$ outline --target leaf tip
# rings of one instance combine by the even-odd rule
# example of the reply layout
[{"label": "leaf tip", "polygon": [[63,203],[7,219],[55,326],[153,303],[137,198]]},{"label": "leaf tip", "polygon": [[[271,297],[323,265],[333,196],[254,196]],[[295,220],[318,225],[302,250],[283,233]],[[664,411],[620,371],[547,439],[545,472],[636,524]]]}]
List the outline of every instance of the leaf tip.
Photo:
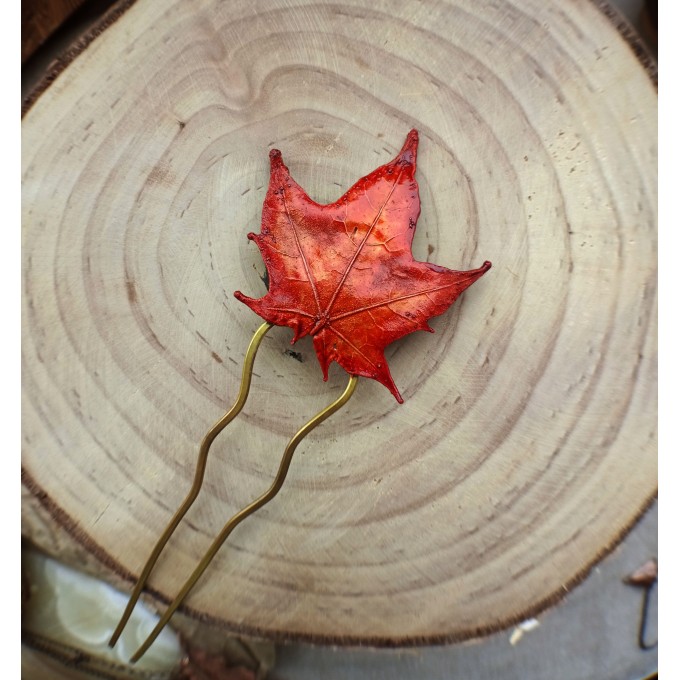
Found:
[{"label": "leaf tip", "polygon": [[419,139],[419,132],[414,128],[408,134],[404,144],[397,158],[402,162],[411,165],[415,165]]},{"label": "leaf tip", "polygon": [[[382,383],[390,392],[395,398],[399,404],[403,404],[404,400],[399,391],[389,371],[389,367],[385,367],[384,374],[376,376],[370,376]],[[382,365],[380,363],[377,368],[382,369]]]},{"label": "leaf tip", "polygon": [[270,174],[272,174],[276,171],[282,169],[286,170],[286,166],[284,165],[281,151],[277,149],[273,149],[269,152],[270,166]]}]

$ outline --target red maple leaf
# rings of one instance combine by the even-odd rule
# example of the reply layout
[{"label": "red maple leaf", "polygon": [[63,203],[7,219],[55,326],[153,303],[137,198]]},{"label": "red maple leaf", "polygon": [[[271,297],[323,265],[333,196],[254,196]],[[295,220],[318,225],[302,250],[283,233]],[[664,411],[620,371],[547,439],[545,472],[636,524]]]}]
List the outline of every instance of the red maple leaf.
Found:
[{"label": "red maple leaf", "polygon": [[404,402],[390,374],[384,354],[386,345],[418,329],[433,332],[427,322],[432,317],[442,314],[464,290],[492,267],[488,260],[478,269],[461,272],[414,260],[411,247],[420,210],[418,187],[415,177],[418,132],[411,130],[402,149],[395,159],[361,179],[334,203],[323,205],[314,202],[292,178],[279,150],[270,151],[270,181],[263,207],[261,233],[248,235],[258,246],[268,271],[269,291],[260,299],[249,298],[238,291],[234,295],[269,323],[291,327],[295,332],[292,342],[311,334],[325,381],[330,363],[335,361],[350,374],[376,379],[390,390],[400,404]]}]

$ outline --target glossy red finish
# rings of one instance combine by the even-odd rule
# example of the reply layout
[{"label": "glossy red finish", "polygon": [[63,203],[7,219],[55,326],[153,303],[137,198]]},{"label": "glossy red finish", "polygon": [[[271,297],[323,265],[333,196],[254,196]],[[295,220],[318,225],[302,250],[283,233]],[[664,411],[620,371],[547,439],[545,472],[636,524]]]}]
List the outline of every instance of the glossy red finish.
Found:
[{"label": "glossy red finish", "polygon": [[462,292],[492,266],[487,260],[479,269],[462,272],[413,260],[411,246],[420,210],[418,187],[415,177],[418,133],[412,129],[397,157],[358,181],[336,202],[326,205],[316,204],[291,177],[279,150],[270,151],[271,172],[268,190],[263,207],[261,233],[247,235],[258,245],[269,274],[269,291],[261,299],[252,299],[236,291],[235,296],[271,324],[290,326],[295,332],[293,342],[310,333],[326,381],[330,363],[336,360],[349,374],[373,378],[386,386],[399,402],[404,402],[391,376],[384,354],[385,346],[415,330],[432,331],[427,322],[429,318],[442,314]]}]

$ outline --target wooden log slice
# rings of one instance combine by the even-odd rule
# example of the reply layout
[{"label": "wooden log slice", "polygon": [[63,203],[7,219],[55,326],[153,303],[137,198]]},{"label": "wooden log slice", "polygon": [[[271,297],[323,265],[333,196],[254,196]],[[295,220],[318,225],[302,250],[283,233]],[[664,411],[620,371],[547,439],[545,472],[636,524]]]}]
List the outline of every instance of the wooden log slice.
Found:
[{"label": "wooden log slice", "polygon": [[[264,265],[245,233],[257,230],[268,177],[268,150],[279,147],[295,179],[319,202],[335,201],[355,180],[393,157],[412,126],[421,132],[418,176],[423,207],[413,250],[417,258],[455,269],[471,269],[489,258],[495,267],[434,323],[436,334],[414,334],[391,346],[387,358],[406,403],[402,407],[375,381],[362,380],[351,402],[301,443],[281,495],[236,530],[187,601],[186,611],[235,631],[282,639],[390,645],[462,640],[507,626],[554,603],[618,542],[656,493],[656,94],[653,81],[607,17],[591,2],[477,0],[245,2],[138,0],[85,49],[38,98],[23,120],[24,477],[27,485],[75,536],[113,571],[130,579],[138,574],[153,543],[188,490],[200,439],[235,399],[246,345],[261,320],[231,295],[238,289],[256,298],[264,293]],[[310,341],[291,347],[289,328],[270,332],[257,358],[253,388],[245,411],[214,444],[203,492],[164,553],[150,583],[159,601],[173,597],[225,521],[269,486],[287,441],[306,420],[338,396],[347,378],[337,366],[325,384]]]}]

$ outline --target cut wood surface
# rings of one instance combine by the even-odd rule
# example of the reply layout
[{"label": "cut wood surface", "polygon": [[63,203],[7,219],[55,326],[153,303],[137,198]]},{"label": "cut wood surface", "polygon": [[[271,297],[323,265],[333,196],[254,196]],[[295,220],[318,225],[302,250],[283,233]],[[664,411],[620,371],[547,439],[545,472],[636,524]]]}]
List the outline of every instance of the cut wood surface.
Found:
[{"label": "cut wood surface", "polygon": [[[414,243],[415,257],[461,271],[491,260],[495,267],[432,324],[436,334],[416,333],[390,346],[386,356],[405,403],[401,405],[377,382],[362,379],[352,400],[300,444],[281,494],[234,532],[187,601],[185,611],[239,632],[286,639],[393,645],[461,640],[507,626],[555,603],[624,535],[656,493],[656,93],[653,81],[609,19],[593,3],[548,1],[285,2],[137,1],[76,57],[30,107],[23,122],[23,482],[60,524],[110,570],[113,581],[138,575],[151,548],[190,486],[200,438],[235,400],[246,346],[261,320],[232,296],[235,289],[255,298],[264,294],[264,264],[246,232],[258,230],[271,148],[280,148],[294,178],[320,203],[334,202],[354,181],[395,156],[410,128],[420,130],[418,173],[422,210]],[[268,334],[257,357],[253,386],[244,413],[215,441],[202,494],[168,545],[150,582],[157,601],[173,597],[226,520],[270,486],[286,442],[305,421],[340,395],[347,376],[336,366],[326,384],[308,338],[290,348],[291,330],[278,327]]]}]

